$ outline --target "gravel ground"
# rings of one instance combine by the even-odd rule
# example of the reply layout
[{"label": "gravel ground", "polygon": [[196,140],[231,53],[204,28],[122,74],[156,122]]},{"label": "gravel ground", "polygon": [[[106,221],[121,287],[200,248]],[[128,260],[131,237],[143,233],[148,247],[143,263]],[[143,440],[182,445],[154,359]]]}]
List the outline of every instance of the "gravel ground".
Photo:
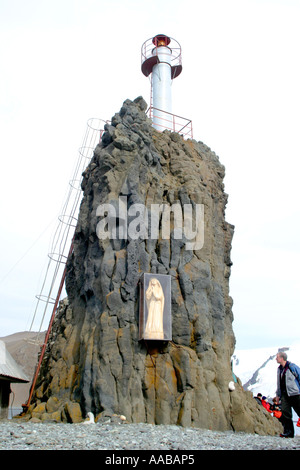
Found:
[{"label": "gravel ground", "polygon": [[173,425],[127,424],[104,423],[98,424],[73,424],[20,422],[13,420],[2,420],[0,424],[0,450],[97,450],[134,451],[138,450],[177,451],[210,450],[300,450],[300,436],[290,439],[241,433],[212,431],[192,428],[184,428]]}]

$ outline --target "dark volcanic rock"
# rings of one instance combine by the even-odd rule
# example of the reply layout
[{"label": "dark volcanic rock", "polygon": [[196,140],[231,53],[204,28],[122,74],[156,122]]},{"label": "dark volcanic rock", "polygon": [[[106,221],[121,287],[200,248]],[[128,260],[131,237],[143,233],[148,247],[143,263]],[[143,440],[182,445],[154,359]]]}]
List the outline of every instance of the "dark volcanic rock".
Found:
[{"label": "dark volcanic rock", "polygon": [[[66,284],[68,297],[61,305],[55,321],[35,392],[34,405],[40,401],[46,402],[53,396],[62,404],[79,403],[83,417],[89,410],[95,414],[110,413],[125,415],[128,421],[201,427],[218,430],[234,429],[239,431],[275,433],[275,420],[258,409],[250,394],[243,391],[239,381],[234,391],[229,392],[228,383],[232,381],[231,360],[235,342],[233,330],[232,300],[229,295],[229,281],[231,265],[230,252],[234,227],[225,221],[225,210],[227,199],[223,184],[225,171],[217,156],[203,143],[192,140],[185,141],[180,135],[166,131],[159,133],[155,131],[145,113],[146,104],[141,97],[134,101],[126,100],[121,109],[112,119],[111,125],[107,125],[100,144],[96,148],[92,159],[83,176],[82,186],[84,193],[76,230],[74,251],[69,261]],[[150,208],[152,204],[176,204],[181,206],[202,204],[204,209],[204,243],[188,250],[184,237],[178,238],[178,229],[171,218],[170,239],[162,238],[162,217],[158,218],[160,231],[157,239],[146,238],[142,232],[137,239],[131,236],[120,239],[101,238],[99,207],[105,203],[116,209],[110,217],[111,228],[116,227],[124,232],[134,220],[129,210],[136,203]],[[139,302],[138,280],[143,272],[171,275],[172,326],[173,342],[146,342],[138,340]],[[150,225],[155,225],[155,219],[151,219],[147,229],[149,235]]]}]

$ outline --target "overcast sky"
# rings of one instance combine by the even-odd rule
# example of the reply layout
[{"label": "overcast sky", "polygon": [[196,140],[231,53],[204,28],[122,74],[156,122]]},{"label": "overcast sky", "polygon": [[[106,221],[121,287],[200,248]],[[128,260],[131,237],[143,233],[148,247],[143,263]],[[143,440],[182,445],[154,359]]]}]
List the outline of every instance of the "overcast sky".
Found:
[{"label": "overcast sky", "polygon": [[110,119],[120,108],[125,98],[134,99],[141,94],[149,104],[150,82],[140,71],[141,47],[144,41],[161,32],[176,39],[182,46],[183,73],[173,81],[173,112],[193,120],[194,138],[205,143],[214,150],[226,168],[225,189],[229,196],[225,219],[235,226],[232,254],[233,263],[229,289],[234,301],[234,329],[239,349],[269,346],[285,346],[299,340],[299,319],[300,211],[299,206],[300,144],[299,140],[300,80],[300,0],[198,0],[186,2],[176,0],[128,1],[109,0],[0,0],[0,143],[1,147],[0,224],[0,336],[29,329],[53,233],[89,118]]}]

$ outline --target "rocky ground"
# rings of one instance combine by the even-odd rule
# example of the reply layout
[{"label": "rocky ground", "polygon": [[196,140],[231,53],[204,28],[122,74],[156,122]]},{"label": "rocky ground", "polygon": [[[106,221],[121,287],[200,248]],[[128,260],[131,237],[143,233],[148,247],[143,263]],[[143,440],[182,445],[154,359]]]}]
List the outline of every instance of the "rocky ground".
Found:
[{"label": "rocky ground", "polygon": [[168,425],[131,424],[107,421],[102,423],[86,424],[41,423],[23,422],[15,420],[4,420],[0,422],[0,450],[100,450],[133,451],[140,450],[173,451],[216,450],[300,450],[300,436],[293,439],[286,439],[278,437],[241,433],[235,433],[230,431],[222,432]]}]

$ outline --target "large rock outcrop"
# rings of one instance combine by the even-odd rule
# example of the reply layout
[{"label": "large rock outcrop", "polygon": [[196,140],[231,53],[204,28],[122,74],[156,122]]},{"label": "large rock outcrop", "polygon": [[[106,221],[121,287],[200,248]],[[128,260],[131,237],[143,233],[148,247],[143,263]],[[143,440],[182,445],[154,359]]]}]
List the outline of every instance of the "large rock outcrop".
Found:
[{"label": "large rock outcrop", "polygon": [[[244,392],[239,381],[235,385],[235,391],[230,391],[228,385],[232,380],[231,359],[235,343],[233,329],[232,300],[229,294],[229,281],[231,265],[230,253],[234,227],[224,220],[227,200],[223,185],[224,169],[217,156],[203,143],[184,139],[177,133],[155,131],[145,113],[146,103],[141,97],[133,101],[126,100],[120,111],[112,118],[83,176],[83,195],[75,237],[74,253],[69,261],[66,284],[68,296],[62,303],[56,317],[36,387],[31,412],[37,406],[44,407],[44,413],[50,413],[47,407],[49,402],[51,410],[62,410],[62,419],[71,419],[71,404],[75,405],[77,419],[79,406],[83,417],[90,410],[97,416],[101,413],[125,415],[128,421],[203,427],[218,430],[232,429],[260,433],[275,433],[276,420],[262,412],[249,393]],[[145,238],[121,240],[99,237],[99,205],[110,204],[118,210],[120,196],[130,208],[134,203],[148,207],[152,204],[191,204],[194,208],[200,203],[204,209],[204,244],[188,250],[183,239],[176,237],[172,219],[170,239],[163,239],[160,233],[157,239]],[[171,279],[172,327],[172,342],[139,341],[139,299],[138,283],[141,273],[170,274]],[[116,212],[117,226],[124,224],[122,217]]]}]

